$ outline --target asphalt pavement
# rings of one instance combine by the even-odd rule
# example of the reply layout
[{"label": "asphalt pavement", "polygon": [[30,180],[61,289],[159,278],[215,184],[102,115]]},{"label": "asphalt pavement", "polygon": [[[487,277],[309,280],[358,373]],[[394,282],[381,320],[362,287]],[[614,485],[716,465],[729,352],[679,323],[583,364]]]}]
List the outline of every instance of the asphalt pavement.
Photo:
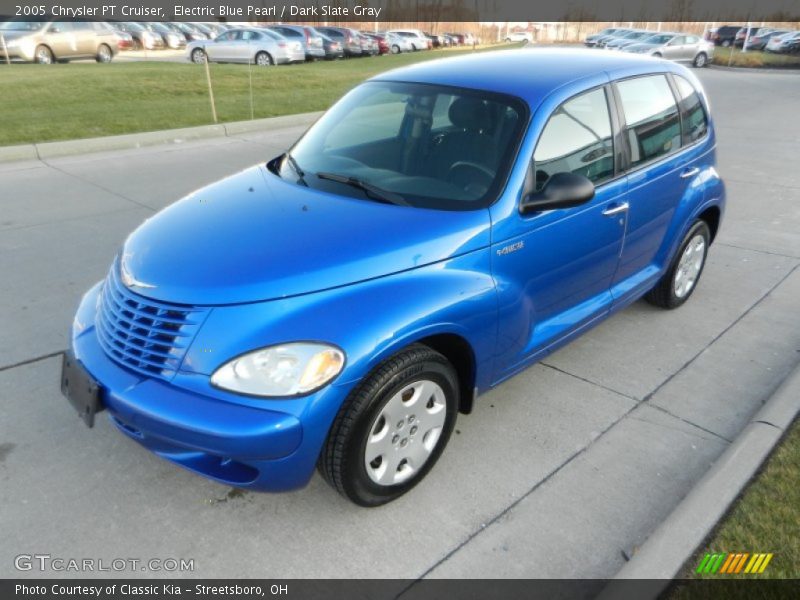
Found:
[{"label": "asphalt pavement", "polygon": [[[481,397],[472,415],[459,417],[456,433],[434,471],[411,493],[385,507],[368,510],[349,505],[316,476],[304,491],[278,495],[239,492],[196,476],[158,458],[117,432],[103,417],[92,431],[83,426],[58,390],[60,354],[67,346],[67,331],[81,293],[102,277],[127,233],[152,214],[193,189],[278,154],[302,132],[302,127],[100,154],[0,164],[0,398],[0,577],[41,576],[37,571],[15,571],[14,556],[39,553],[66,558],[194,558],[194,577],[534,577],[611,578],[705,473],[800,359],[800,172],[798,168],[800,80],[795,73],[761,73],[707,69],[698,73],[710,96],[719,138],[719,170],[728,184],[728,211],[693,299],[677,311],[662,311],[640,301],[537,365]],[[78,576],[69,572],[48,572],[50,576]]]}]

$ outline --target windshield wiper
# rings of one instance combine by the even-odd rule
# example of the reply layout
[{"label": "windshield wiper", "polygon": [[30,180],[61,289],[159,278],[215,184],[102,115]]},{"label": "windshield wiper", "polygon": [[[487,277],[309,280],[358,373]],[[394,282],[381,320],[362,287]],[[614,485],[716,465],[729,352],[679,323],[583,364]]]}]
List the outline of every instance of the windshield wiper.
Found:
[{"label": "windshield wiper", "polygon": [[300,167],[294,158],[288,151],[284,156],[298,176],[298,182],[307,187],[309,186],[305,180],[305,173]]},{"label": "windshield wiper", "polygon": [[387,203],[404,206],[411,206],[401,195],[388,191],[355,177],[325,172],[319,172],[316,174],[319,179],[329,180],[348,185],[359,189],[365,192],[370,198]]}]

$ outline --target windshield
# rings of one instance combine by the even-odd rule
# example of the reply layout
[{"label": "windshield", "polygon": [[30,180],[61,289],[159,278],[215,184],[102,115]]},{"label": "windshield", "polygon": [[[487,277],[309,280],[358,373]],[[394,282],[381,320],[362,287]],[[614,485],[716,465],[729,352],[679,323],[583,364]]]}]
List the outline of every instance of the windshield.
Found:
[{"label": "windshield", "polygon": [[496,199],[504,185],[526,122],[526,104],[512,97],[480,91],[423,84],[391,82],[368,82],[350,92],[319,120],[290,151],[291,158],[276,159],[269,167],[282,178],[328,192],[377,201],[448,210],[469,210],[488,206]]},{"label": "windshield", "polygon": [[33,32],[38,31],[45,26],[45,22],[17,21],[7,21],[5,22],[0,22],[0,31],[26,31]]}]

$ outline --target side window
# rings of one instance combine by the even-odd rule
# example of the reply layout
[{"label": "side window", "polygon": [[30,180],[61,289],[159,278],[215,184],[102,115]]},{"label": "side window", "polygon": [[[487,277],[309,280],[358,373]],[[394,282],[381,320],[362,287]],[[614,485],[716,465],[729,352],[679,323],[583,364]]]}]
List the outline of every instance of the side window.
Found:
[{"label": "side window", "polygon": [[534,154],[534,162],[536,178],[536,189],[540,190],[551,176],[560,172],[571,172],[583,175],[596,184],[612,177],[614,173],[614,154],[609,110],[604,90],[600,88],[583,94],[567,101],[554,111],[539,139]]},{"label": "side window", "polygon": [[684,36],[677,36],[670,41],[670,45],[675,46],[679,46],[684,45],[688,42],[686,42],[686,37]]},{"label": "side window", "polygon": [[682,125],[682,140],[684,145],[690,144],[700,139],[706,135],[708,128],[708,124],[707,117],[698,93],[694,88],[687,80],[680,76],[675,75],[674,78],[678,91],[680,112]]},{"label": "side window", "polygon": [[674,96],[664,75],[653,75],[616,82],[626,122],[626,134],[631,150],[631,166],[635,166],[676,151],[681,147],[681,133],[680,120]]}]

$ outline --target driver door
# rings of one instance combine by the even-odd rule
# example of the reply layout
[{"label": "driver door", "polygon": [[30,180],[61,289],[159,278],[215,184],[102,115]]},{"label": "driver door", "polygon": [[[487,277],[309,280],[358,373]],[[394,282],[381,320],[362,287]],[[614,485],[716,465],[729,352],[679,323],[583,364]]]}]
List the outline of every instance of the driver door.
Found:
[{"label": "driver door", "polygon": [[608,312],[612,302],[610,286],[618,266],[627,219],[627,180],[617,174],[610,96],[610,90],[605,85],[580,94],[565,102],[552,113],[537,143],[532,166],[537,191],[541,189],[553,174],[567,172],[582,174],[595,184],[595,197],[583,205],[570,208],[510,215],[510,229],[504,225],[491,249],[492,271],[497,284],[499,305],[498,351],[495,371],[496,381],[504,379],[540,357]]}]

